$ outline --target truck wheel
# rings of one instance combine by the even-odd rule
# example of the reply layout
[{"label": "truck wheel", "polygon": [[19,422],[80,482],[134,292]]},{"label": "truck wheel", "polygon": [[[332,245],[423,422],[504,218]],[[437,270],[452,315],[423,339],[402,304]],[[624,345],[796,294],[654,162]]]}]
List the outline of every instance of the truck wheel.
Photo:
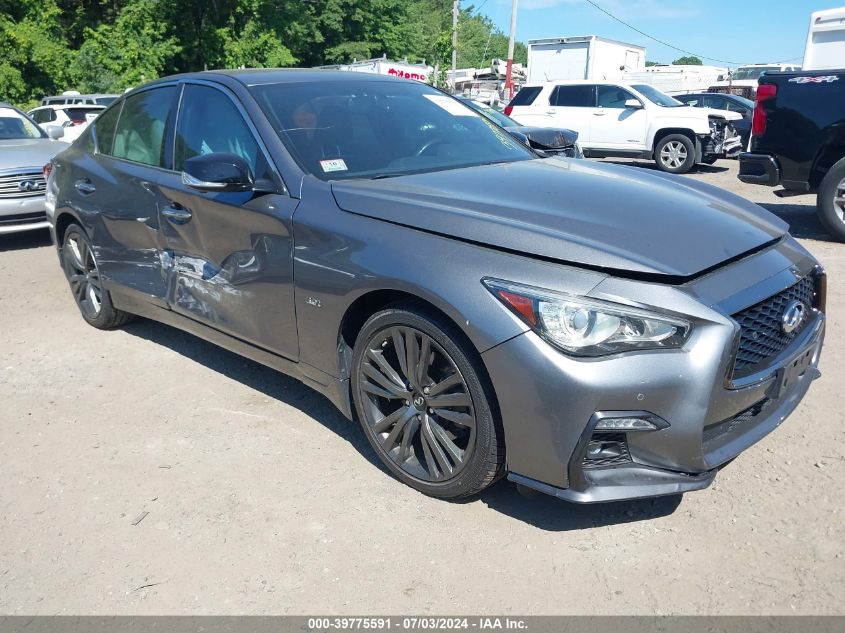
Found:
[{"label": "truck wheel", "polygon": [[655,148],[654,154],[657,167],[663,171],[675,174],[684,174],[691,170],[695,162],[695,149],[692,141],[687,137],[681,134],[670,134],[660,139]]},{"label": "truck wheel", "polygon": [[834,237],[845,242],[845,157],[831,167],[822,182],[817,197],[817,212],[821,221]]}]

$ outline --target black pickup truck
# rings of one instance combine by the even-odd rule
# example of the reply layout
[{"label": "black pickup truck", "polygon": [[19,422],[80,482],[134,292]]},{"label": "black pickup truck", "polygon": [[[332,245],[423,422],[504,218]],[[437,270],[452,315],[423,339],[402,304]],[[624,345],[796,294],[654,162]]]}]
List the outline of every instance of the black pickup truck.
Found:
[{"label": "black pickup truck", "polygon": [[739,179],[744,182],[772,186],[782,185],[783,189],[774,192],[781,197],[817,193],[818,214],[825,226],[840,240],[845,240],[845,70],[836,70],[783,72],[761,75],[752,122],[752,135],[749,152],[741,154]]}]

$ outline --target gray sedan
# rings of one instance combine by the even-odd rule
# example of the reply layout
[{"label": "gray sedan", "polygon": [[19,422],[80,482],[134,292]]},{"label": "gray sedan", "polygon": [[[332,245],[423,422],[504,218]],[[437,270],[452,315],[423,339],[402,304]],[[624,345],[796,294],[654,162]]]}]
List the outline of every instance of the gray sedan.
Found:
[{"label": "gray sedan", "polygon": [[31,119],[18,109],[8,104],[0,103],[0,234],[13,233],[49,227],[45,207],[45,195],[46,181],[43,172],[44,167],[56,153],[67,147],[66,143],[53,141],[63,136],[63,130],[58,127],[50,127],[50,137]]},{"label": "gray sedan", "polygon": [[502,477],[570,501],[588,502],[679,493],[707,487],[721,467],[780,425],[803,398],[817,372],[825,325],[825,275],[815,259],[790,236],[784,223],[758,206],[712,186],[666,174],[540,155],[456,99],[418,82],[343,72],[255,70],[201,73],[161,79],[120,97],[68,149],[57,156],[48,183],[48,202],[59,258],[83,318],[96,328],[118,327],[139,315],[167,323],[294,376],[327,396],[351,420],[357,419],[377,456],[398,479],[429,495],[452,499],[476,494]]}]

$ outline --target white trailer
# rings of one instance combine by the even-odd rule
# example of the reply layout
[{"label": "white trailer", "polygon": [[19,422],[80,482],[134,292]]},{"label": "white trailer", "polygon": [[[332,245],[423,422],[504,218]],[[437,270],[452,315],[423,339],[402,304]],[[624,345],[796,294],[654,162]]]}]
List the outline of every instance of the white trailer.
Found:
[{"label": "white trailer", "polygon": [[539,83],[560,80],[599,80],[620,81],[625,71],[645,70],[646,48],[592,35],[590,36],[564,37],[528,40],[528,72],[527,83]]},{"label": "white trailer", "polygon": [[841,7],[812,13],[810,23],[803,62],[803,70],[841,69],[845,67],[845,7]]},{"label": "white trailer", "polygon": [[711,85],[728,77],[728,68],[700,65],[657,65],[641,70],[623,73],[622,80],[629,84],[646,84],[671,95],[698,92],[706,92]]}]

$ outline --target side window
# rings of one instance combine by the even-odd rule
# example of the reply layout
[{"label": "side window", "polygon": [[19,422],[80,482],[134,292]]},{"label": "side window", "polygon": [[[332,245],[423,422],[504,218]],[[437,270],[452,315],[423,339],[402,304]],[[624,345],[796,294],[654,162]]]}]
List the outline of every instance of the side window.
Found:
[{"label": "side window", "polygon": [[522,88],[516,93],[511,101],[510,100],[509,106],[530,106],[543,89],[537,86],[528,86]]},{"label": "side window", "polygon": [[174,169],[181,172],[185,160],[195,156],[218,152],[235,154],[244,158],[249,165],[254,176],[258,178],[266,176],[267,167],[256,140],[234,103],[220,90],[205,85],[185,84],[176,128]]},{"label": "side window", "polygon": [[550,105],[568,107],[595,107],[595,86],[591,85],[564,85],[560,86],[556,86],[550,97]]},{"label": "side window", "polygon": [[733,102],[734,101],[727,100],[726,105],[726,109],[732,112],[736,112],[741,114],[744,116],[750,113],[749,109],[741,104]]},{"label": "side window", "polygon": [[93,125],[97,151],[102,154],[111,155],[114,141],[116,123],[122,107],[122,103],[118,103],[98,117]]},{"label": "side window", "polygon": [[616,86],[600,85],[597,88],[597,105],[601,108],[625,109],[625,100],[632,99],[637,99],[632,94],[625,90]]},{"label": "side window", "polygon": [[176,88],[171,85],[142,92],[126,99],[118,121],[114,139],[112,156],[151,166],[163,166],[163,143],[168,115]]}]

